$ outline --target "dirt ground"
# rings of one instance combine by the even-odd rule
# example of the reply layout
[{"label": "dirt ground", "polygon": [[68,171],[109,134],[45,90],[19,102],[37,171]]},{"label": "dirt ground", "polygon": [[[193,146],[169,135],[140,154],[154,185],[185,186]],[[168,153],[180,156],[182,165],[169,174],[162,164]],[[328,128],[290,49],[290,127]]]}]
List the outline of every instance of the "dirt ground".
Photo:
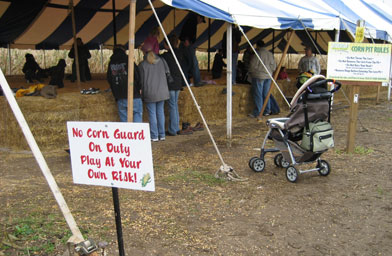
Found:
[{"label": "dirt ground", "polygon": [[[233,121],[233,136],[231,147],[226,144],[226,123],[210,127],[226,162],[233,167],[239,175],[248,180],[241,182],[215,180],[214,175],[221,164],[205,130],[186,136],[168,137],[166,141],[153,143],[153,152],[156,192],[145,192],[120,189],[121,211],[126,255],[392,255],[392,180],[391,169],[392,105],[383,100],[378,106],[373,99],[361,99],[355,154],[345,154],[348,119],[348,109],[342,104],[336,106],[332,120],[335,131],[335,147],[321,156],[330,163],[332,171],[328,177],[322,177],[316,172],[302,174],[295,185],[286,180],[284,171],[273,164],[273,154],[266,155],[266,170],[261,173],[254,173],[248,166],[249,159],[259,153],[255,148],[259,148],[267,131],[265,123],[244,117]],[[0,153],[0,207],[1,233],[0,255],[62,255],[66,248],[65,244],[70,235],[64,220],[36,162],[30,152],[13,152],[3,149]],[[86,186],[73,184],[69,156],[63,149],[43,153],[74,216],[84,235],[98,241],[108,241],[106,255],[118,255],[111,189],[106,187]]]}]

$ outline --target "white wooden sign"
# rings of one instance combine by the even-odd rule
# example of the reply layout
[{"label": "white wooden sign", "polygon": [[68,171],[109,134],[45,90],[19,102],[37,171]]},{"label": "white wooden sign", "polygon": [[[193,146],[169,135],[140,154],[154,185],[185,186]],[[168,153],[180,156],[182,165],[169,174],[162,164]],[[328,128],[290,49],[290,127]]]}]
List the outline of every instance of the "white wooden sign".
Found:
[{"label": "white wooden sign", "polygon": [[375,44],[355,43],[333,42],[329,42],[328,47],[328,53],[327,76],[329,78],[340,80],[361,81],[365,81],[384,82],[389,81],[389,76],[391,57],[391,44]]},{"label": "white wooden sign", "polygon": [[154,175],[149,125],[148,123],[102,122],[67,122],[67,126],[73,177],[74,183],[90,185],[97,185],[130,189],[138,190],[155,191]]}]

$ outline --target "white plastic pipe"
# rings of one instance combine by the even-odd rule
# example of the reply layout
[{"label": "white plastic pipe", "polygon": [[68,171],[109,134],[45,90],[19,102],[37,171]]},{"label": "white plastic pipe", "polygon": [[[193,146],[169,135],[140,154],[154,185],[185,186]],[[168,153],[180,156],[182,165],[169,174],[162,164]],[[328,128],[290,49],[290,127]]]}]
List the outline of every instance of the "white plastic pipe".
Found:
[{"label": "white plastic pipe", "polygon": [[227,69],[227,139],[231,140],[232,136],[232,74],[233,70],[232,59],[232,25],[231,23],[227,23],[226,43]]},{"label": "white plastic pipe", "polygon": [[74,219],[56,182],[53,176],[50,171],[48,166],[43,156],[25,119],[20,109],[5,77],[2,70],[0,68],[0,85],[7,100],[20,126],[30,148],[44,176],[47,181],[50,188],[56,200],[71,231],[73,235],[70,240],[74,243],[78,243],[84,241],[83,237]]}]

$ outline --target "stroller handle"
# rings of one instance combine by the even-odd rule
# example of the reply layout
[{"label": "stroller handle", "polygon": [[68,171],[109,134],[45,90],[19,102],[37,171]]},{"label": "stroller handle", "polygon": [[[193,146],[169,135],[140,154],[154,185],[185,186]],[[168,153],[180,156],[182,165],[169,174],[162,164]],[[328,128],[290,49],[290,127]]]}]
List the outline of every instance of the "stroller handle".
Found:
[{"label": "stroller handle", "polygon": [[334,93],[337,91],[341,88],[341,82],[338,81],[334,79],[325,79],[315,82],[308,87],[308,88],[311,92],[313,87],[317,87],[321,85],[323,85],[327,83],[332,83],[337,85],[337,87],[333,89],[329,92]]}]

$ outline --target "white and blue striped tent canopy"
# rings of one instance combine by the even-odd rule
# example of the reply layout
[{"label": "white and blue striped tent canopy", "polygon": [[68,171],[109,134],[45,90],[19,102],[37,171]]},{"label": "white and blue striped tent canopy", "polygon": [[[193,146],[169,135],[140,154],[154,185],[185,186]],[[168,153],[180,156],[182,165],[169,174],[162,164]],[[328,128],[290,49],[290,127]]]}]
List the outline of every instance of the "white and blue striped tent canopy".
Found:
[{"label": "white and blue striped tent canopy", "polygon": [[[351,41],[353,36],[345,31],[354,32],[356,19],[364,18],[369,26],[369,36],[377,40],[389,40],[390,18],[381,5],[375,5],[370,2],[375,0],[241,0],[227,0],[223,1],[211,0],[154,0],[153,4],[164,27],[167,32],[179,34],[184,23],[191,10],[209,18],[207,22],[199,25],[196,44],[200,50],[218,49],[223,35],[226,29],[225,22],[238,23],[243,26],[246,33],[253,43],[262,38],[266,42],[268,47],[276,53],[282,52],[286,43],[287,29],[295,29],[295,36],[289,49],[290,53],[303,52],[303,45],[311,45],[311,41],[303,27],[309,28],[310,34],[322,53],[326,53],[328,42],[335,39],[335,30],[341,29],[340,41]],[[22,1],[0,0],[0,47],[40,49],[67,49],[71,47],[73,38],[72,29],[72,21],[69,9],[69,0],[40,0]],[[97,48],[101,45],[111,47],[114,42],[113,1],[115,5],[115,33],[118,44],[127,44],[129,29],[129,0],[78,0],[74,0],[77,36],[81,38],[91,49]],[[136,46],[140,45],[153,27],[158,26],[147,0],[137,0],[136,9]],[[351,4],[352,1],[360,4],[366,9],[360,12]],[[246,48],[246,42],[244,38],[241,43],[241,48]],[[380,27],[387,31],[376,30]],[[367,21],[371,16],[373,21]]]}]

